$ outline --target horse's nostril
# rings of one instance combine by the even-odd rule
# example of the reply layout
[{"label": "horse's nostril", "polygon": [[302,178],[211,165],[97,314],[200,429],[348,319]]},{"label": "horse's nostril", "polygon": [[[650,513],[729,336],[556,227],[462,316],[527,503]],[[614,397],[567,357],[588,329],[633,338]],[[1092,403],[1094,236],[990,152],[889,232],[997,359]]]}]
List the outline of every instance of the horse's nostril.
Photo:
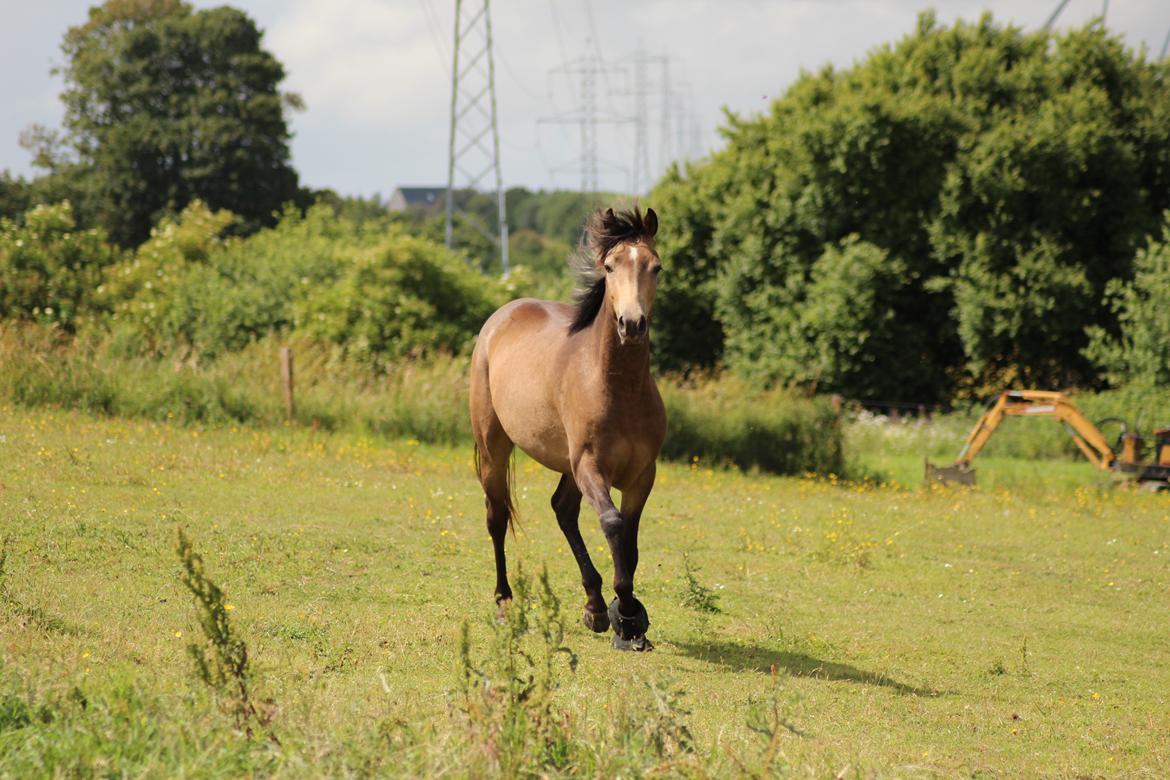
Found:
[{"label": "horse's nostril", "polygon": [[640,334],[644,334],[646,330],[647,326],[647,322],[646,318],[643,314],[639,319],[637,325],[637,332]]},{"label": "horse's nostril", "polygon": [[618,320],[619,329],[624,333],[626,332],[625,321],[624,316],[619,315]]}]

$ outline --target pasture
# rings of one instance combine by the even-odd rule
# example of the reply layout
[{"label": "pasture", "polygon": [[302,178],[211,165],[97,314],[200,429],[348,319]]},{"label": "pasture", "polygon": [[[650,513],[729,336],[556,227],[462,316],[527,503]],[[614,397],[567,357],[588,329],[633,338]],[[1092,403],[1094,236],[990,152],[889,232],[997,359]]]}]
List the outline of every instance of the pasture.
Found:
[{"label": "pasture", "polygon": [[[987,458],[976,490],[924,489],[908,482],[920,462],[907,455],[892,465],[904,484],[756,476],[695,464],[663,464],[642,523],[638,589],[651,618],[652,654],[618,653],[579,623],[583,599],[578,572],[547,503],[557,479],[522,456],[516,464],[520,528],[508,541],[510,564],[534,581],[545,566],[567,628],[563,641],[579,658],[575,672],[557,656],[553,711],[584,744],[559,756],[531,755],[521,764],[549,773],[718,776],[786,771],[798,776],[1163,777],[1170,774],[1170,499],[1105,487],[1087,466],[1064,464],[1060,480],[1045,481],[1041,467]],[[469,446],[455,448],[293,428],[196,428],[0,406],[0,537],[8,537],[0,584],[0,775],[204,776],[242,774],[289,776],[443,773],[455,776],[498,770],[500,745],[475,740],[475,711],[460,707],[460,635],[467,623],[474,663],[487,663],[495,637],[492,554]],[[231,624],[249,648],[252,691],[271,724],[249,739],[194,673],[187,646],[202,639],[193,600],[177,578],[176,527],[182,526],[204,559],[208,576],[224,589]],[[608,586],[612,568],[594,514],[584,509],[582,531]],[[641,730],[641,742],[624,739],[621,729]]]}]

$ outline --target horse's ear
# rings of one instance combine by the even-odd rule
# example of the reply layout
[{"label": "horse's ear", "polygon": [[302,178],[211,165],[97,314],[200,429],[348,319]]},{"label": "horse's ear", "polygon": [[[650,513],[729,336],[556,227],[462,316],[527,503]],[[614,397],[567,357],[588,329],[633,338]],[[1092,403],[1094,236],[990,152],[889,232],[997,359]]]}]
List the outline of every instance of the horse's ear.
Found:
[{"label": "horse's ear", "polygon": [[607,220],[612,220],[616,217],[612,208],[607,208],[605,212],[605,216]]},{"label": "horse's ear", "polygon": [[644,222],[646,233],[651,237],[655,236],[658,228],[658,219],[655,211],[651,208],[647,208],[644,219]]}]

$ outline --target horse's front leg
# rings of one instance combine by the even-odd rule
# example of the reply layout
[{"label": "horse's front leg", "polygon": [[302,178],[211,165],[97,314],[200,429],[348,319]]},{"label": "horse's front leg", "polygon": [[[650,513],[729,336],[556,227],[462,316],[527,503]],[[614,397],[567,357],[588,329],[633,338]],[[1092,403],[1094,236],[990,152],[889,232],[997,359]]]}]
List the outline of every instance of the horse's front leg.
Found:
[{"label": "horse's front leg", "polygon": [[610,626],[606,605],[602,592],[602,578],[590,558],[587,547],[581,535],[578,522],[582,495],[572,477],[563,474],[551,502],[559,524],[581,571],[582,581],[587,597],[583,620],[584,624],[593,631],[599,633],[607,631]]},{"label": "horse's front leg", "polygon": [[645,635],[649,627],[649,620],[644,606],[634,595],[634,576],[638,561],[637,536],[641,513],[653,485],[656,468],[652,465],[623,492],[622,511],[618,511],[610,495],[610,486],[593,461],[583,459],[575,475],[582,494],[598,512],[601,526],[610,548],[614,566],[613,586],[617,597],[608,609],[611,624],[615,632],[614,648],[643,651],[654,649]]}]

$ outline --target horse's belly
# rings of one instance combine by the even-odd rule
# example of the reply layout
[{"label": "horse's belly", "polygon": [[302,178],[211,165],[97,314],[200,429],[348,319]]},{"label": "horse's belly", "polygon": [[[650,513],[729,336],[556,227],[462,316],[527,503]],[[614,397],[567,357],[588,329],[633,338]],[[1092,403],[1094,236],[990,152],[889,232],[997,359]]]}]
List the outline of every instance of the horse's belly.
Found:
[{"label": "horse's belly", "polygon": [[496,401],[496,412],[506,433],[517,446],[535,460],[550,469],[564,473],[570,473],[567,437],[556,410],[548,407],[541,399],[525,398],[520,394],[505,393],[507,399],[503,402]]},{"label": "horse's belly", "polygon": [[527,454],[548,468],[565,473],[570,471],[567,438],[559,410],[551,397],[556,385],[549,373],[549,364],[530,360],[510,371],[493,371],[489,379],[493,405],[503,427],[511,440]]}]

